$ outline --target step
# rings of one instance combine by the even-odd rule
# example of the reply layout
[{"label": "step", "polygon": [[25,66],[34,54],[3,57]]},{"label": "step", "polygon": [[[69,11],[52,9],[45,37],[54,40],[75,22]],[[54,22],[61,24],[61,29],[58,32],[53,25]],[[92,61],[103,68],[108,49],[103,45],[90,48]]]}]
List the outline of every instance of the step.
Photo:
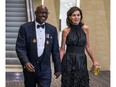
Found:
[{"label": "step", "polygon": [[27,16],[26,12],[6,12],[6,17],[26,17]]},{"label": "step", "polygon": [[18,27],[27,22],[6,22],[6,26],[9,27]]},{"label": "step", "polygon": [[17,56],[16,51],[6,51],[6,58],[17,58]]},{"label": "step", "polygon": [[25,0],[6,0],[6,3],[11,3],[15,4],[20,3],[25,3]]},{"label": "step", "polygon": [[6,38],[17,38],[18,34],[19,33],[10,32],[6,32]]},{"label": "step", "polygon": [[22,66],[20,65],[6,65],[6,72],[22,72],[23,70],[22,71]]},{"label": "step", "polygon": [[6,64],[9,65],[21,65],[21,64],[18,58],[6,58]]},{"label": "step", "polygon": [[26,12],[26,9],[24,8],[6,8],[6,12]]},{"label": "step", "polygon": [[9,51],[15,51],[15,45],[10,44],[12,45],[7,44],[6,46],[6,50]]},{"label": "step", "polygon": [[6,21],[9,22],[26,22],[27,18],[25,17],[6,17]]},{"label": "step", "polygon": [[16,38],[6,38],[6,44],[16,44]]},{"label": "step", "polygon": [[19,27],[6,27],[6,32],[18,33],[19,29]]},{"label": "step", "polygon": [[13,4],[15,3],[6,3],[6,8],[25,8],[26,7],[24,3],[20,3],[19,5],[19,3],[15,4],[17,3]]}]

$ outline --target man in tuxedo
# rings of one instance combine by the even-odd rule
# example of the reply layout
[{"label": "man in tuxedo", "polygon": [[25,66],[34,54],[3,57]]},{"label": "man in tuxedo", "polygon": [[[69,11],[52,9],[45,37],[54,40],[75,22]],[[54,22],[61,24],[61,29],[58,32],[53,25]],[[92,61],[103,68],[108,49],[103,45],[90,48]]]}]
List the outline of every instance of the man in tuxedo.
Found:
[{"label": "man in tuxedo", "polygon": [[39,87],[50,87],[51,81],[51,67],[50,58],[50,54],[52,54],[52,58],[54,66],[54,74],[56,77],[57,79],[60,75],[61,71],[61,66],[59,52],[59,47],[58,43],[57,32],[56,27],[50,24],[45,22],[47,20],[49,12],[48,11],[47,7],[43,5],[41,5],[37,7],[35,13],[36,19],[35,21],[26,23],[20,26],[16,43],[16,52],[19,59],[23,67],[24,81],[25,87],[36,87],[36,83],[38,86]]}]

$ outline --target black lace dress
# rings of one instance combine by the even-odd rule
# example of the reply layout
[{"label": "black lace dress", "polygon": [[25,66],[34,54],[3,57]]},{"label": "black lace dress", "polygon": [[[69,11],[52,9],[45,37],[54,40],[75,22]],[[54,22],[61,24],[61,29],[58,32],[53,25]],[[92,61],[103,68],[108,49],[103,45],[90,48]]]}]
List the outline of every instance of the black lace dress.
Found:
[{"label": "black lace dress", "polygon": [[66,47],[66,52],[63,57],[62,64],[62,72],[61,83],[61,87],[89,87],[89,78],[87,66],[87,61],[85,53],[86,39],[86,35],[82,28],[81,29],[80,25],[72,25],[71,29],[68,35],[67,36],[66,41],[67,49]]}]

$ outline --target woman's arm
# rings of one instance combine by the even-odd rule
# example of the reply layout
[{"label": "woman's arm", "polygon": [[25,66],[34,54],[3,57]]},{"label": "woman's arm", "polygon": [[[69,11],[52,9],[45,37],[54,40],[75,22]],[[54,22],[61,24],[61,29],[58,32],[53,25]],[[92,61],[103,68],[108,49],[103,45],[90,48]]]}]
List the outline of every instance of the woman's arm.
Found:
[{"label": "woman's arm", "polygon": [[64,29],[62,33],[62,38],[60,51],[60,57],[61,61],[62,61],[65,51],[65,46],[67,33],[67,29]]},{"label": "woman's arm", "polygon": [[83,28],[86,34],[86,38],[87,42],[86,46],[86,50],[93,63],[94,66],[98,65],[99,67],[99,64],[94,57],[93,53],[91,49],[89,36],[89,27],[85,25],[84,26]]}]

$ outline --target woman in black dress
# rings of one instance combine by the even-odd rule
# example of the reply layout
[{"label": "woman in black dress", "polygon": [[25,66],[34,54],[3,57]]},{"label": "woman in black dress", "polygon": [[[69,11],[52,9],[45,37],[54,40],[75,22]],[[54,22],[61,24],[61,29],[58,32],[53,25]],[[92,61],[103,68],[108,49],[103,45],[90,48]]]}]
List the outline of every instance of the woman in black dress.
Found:
[{"label": "woman in black dress", "polygon": [[[61,86],[64,87],[89,87],[89,78],[87,66],[87,61],[85,53],[85,48],[92,61],[94,66],[99,65],[99,64],[95,59],[92,52],[90,45],[89,38],[89,30],[88,26],[84,25],[84,23],[82,23],[82,19],[83,17],[81,9],[75,6],[69,9],[67,13],[67,25],[68,27],[63,30],[62,37],[62,42],[60,52],[60,56],[62,63],[62,69]],[[66,49],[66,53],[65,50],[65,43],[67,48]]]}]

